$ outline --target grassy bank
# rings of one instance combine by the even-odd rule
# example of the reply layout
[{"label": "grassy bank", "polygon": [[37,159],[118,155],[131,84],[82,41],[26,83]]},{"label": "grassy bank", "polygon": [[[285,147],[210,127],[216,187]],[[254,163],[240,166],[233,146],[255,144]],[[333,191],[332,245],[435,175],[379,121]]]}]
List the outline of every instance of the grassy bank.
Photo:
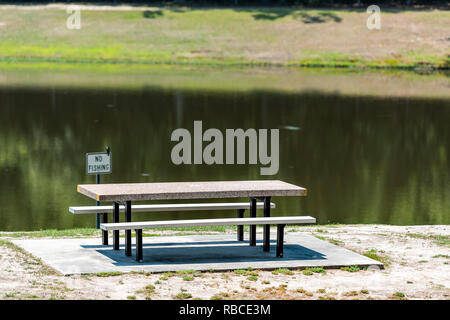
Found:
[{"label": "grassy bank", "polygon": [[0,62],[55,62],[101,64],[106,62],[112,63],[198,65],[235,66],[293,66],[355,68],[421,68],[442,69],[449,68],[450,64],[447,49],[448,36],[445,31],[450,11],[382,11],[382,30],[368,30],[366,26],[368,15],[364,10],[304,10],[284,8],[234,8],[191,9],[187,8],[107,7],[81,6],[81,30],[70,30],[66,28],[67,13],[64,5],[44,6],[0,6]]},{"label": "grassy bank", "polygon": [[[34,231],[1,232],[0,233],[0,238],[2,237],[10,239],[19,238],[72,238],[95,237],[101,236],[101,230],[93,228],[75,228],[73,229],[66,229],[60,230],[54,229],[50,229]],[[178,235],[185,235],[194,232],[197,234],[212,232],[216,233],[218,232],[222,233],[233,229],[233,226],[215,226],[211,227],[196,227],[174,228],[162,228],[157,230],[158,233],[143,233],[143,237],[154,236],[162,236],[167,231],[174,231]]]}]

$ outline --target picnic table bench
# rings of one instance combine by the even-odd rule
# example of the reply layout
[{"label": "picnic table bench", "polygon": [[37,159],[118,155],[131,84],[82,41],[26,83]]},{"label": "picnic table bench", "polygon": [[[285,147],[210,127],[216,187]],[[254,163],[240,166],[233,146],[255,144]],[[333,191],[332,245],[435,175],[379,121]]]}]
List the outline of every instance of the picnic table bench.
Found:
[{"label": "picnic table bench", "polygon": [[[122,184],[98,184],[78,185],[77,191],[97,201],[109,201],[113,202],[112,210],[113,214],[113,224],[103,222],[100,226],[103,231],[113,230],[113,250],[119,250],[119,230],[125,230],[125,254],[131,257],[131,231],[136,229],[137,241],[136,247],[137,260],[142,261],[142,229],[169,226],[203,225],[205,222],[209,225],[237,225],[242,228],[238,230],[238,240],[243,240],[242,225],[250,225],[250,233],[249,240],[250,246],[256,246],[256,225],[264,225],[263,236],[264,241],[263,250],[270,251],[270,224],[278,225],[278,249],[277,256],[282,256],[282,250],[283,236],[279,234],[287,223],[315,223],[315,219],[311,217],[284,217],[270,218],[271,196],[305,196],[307,192],[304,188],[278,180],[255,180],[253,181],[221,181],[187,182],[142,183]],[[201,199],[224,198],[241,198],[249,197],[250,218],[243,218],[243,214],[240,218],[188,220],[182,221],[178,220],[159,222],[131,222],[132,206],[131,201],[166,200]],[[262,200],[264,214],[264,218],[256,218],[257,200]],[[122,204],[125,212],[125,222],[119,224],[119,214]]]},{"label": "picnic table bench", "polygon": [[[131,206],[132,212],[153,212],[176,211],[188,211],[221,210],[237,210],[237,216],[241,218],[244,217],[245,210],[250,209],[250,202],[234,202],[232,203],[198,203],[176,204],[155,204],[133,205]],[[108,213],[114,213],[114,206],[73,206],[69,208],[69,212],[76,215],[81,214],[95,214],[100,213],[102,216],[102,223],[108,223]],[[102,230],[102,245],[108,245],[108,230]],[[237,234],[238,236],[238,241],[243,241],[243,230],[242,226],[238,226]],[[256,202],[256,208],[260,209],[264,208],[264,202]],[[119,205],[119,212],[125,212],[126,206],[122,205]],[[119,218],[116,212],[115,216],[115,221],[119,222]],[[275,204],[271,202],[270,207],[275,209]]]},{"label": "picnic table bench", "polygon": [[[289,217],[239,218],[215,219],[176,220],[164,221],[136,222],[114,223],[101,224],[101,229],[106,230],[135,230],[136,236],[136,260],[141,263],[143,259],[143,252],[142,229],[179,227],[204,226],[248,225],[263,225],[267,226],[272,225],[277,225],[277,234],[276,257],[283,257],[284,228],[286,224],[294,224],[315,223],[317,219],[307,216],[295,216],[293,217]],[[269,237],[265,237],[263,247],[267,252],[266,248],[270,248]]]}]

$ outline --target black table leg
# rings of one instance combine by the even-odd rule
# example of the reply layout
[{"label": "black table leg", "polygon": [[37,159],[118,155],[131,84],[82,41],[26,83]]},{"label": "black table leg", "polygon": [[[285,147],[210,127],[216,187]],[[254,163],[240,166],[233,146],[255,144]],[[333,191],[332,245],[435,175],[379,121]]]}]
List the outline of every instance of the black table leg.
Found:
[{"label": "black table leg", "polygon": [[277,241],[276,256],[282,258],[283,256],[283,251],[284,233],[284,229],[285,225],[284,224],[280,224],[278,225],[277,226]]},{"label": "black table leg", "polygon": [[[270,225],[264,225],[263,240],[263,251],[269,252],[270,250]],[[264,217],[270,217],[270,203],[271,197],[264,197]]]},{"label": "black table leg", "polygon": [[[132,254],[131,249],[132,245],[131,234],[131,230],[125,230],[125,255],[127,256],[131,256]],[[127,222],[131,222],[131,201],[126,201],[125,212],[125,221]]]},{"label": "black table leg", "polygon": [[[238,225],[237,228],[237,241],[244,241],[244,230],[243,225]],[[244,217],[244,213],[245,209],[238,209],[238,218],[242,218]]]},{"label": "black table leg", "polygon": [[[113,230],[113,249],[115,250],[119,250],[119,230]],[[119,221],[119,213],[120,207],[118,202],[114,202],[113,221],[114,223],[118,223]]]},{"label": "black table leg", "polygon": [[[256,225],[250,225],[250,237],[249,235],[250,241],[250,246],[256,246]],[[256,198],[251,198],[250,201],[250,217],[252,218],[256,217]]]},{"label": "black table leg", "polygon": [[[102,244],[104,245],[108,245],[108,231],[106,230],[102,230]],[[108,218],[107,213],[102,213],[102,223],[106,223],[108,222]]]},{"label": "black table leg", "polygon": [[136,259],[138,262],[142,262],[143,260],[143,250],[142,233],[142,229],[137,229],[135,230],[136,234]]}]

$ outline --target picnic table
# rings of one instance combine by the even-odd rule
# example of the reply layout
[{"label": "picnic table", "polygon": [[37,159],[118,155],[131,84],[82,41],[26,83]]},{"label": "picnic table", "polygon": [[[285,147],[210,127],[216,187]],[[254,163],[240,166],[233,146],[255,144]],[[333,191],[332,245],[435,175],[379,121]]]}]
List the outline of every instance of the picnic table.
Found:
[{"label": "picnic table", "polygon": [[[125,205],[125,222],[131,222],[132,216],[132,201],[172,200],[195,199],[209,199],[242,198],[246,197],[250,198],[250,217],[256,217],[256,200],[262,200],[264,204],[264,217],[270,217],[271,197],[278,196],[306,196],[307,190],[298,186],[278,180],[252,180],[248,181],[213,181],[191,182],[168,182],[146,183],[108,184],[90,184],[78,185],[77,191],[82,194],[97,201],[106,202],[113,202],[113,223],[119,223],[119,213],[121,204]],[[131,230],[125,230],[125,254],[131,257]],[[269,251],[270,225],[264,225],[263,238],[264,236],[264,251]],[[250,225],[250,246],[256,246],[256,225]],[[113,230],[113,249],[119,250],[119,230]],[[243,240],[243,226],[238,226],[238,238]]]}]

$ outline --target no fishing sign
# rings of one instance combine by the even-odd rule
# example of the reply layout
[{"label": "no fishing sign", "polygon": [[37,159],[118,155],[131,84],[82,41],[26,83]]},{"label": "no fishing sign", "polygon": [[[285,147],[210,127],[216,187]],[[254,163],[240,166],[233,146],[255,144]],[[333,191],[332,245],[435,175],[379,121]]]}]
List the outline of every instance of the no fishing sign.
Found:
[{"label": "no fishing sign", "polygon": [[112,156],[111,152],[99,152],[95,153],[86,153],[86,173],[89,175],[110,174],[112,171]]}]

